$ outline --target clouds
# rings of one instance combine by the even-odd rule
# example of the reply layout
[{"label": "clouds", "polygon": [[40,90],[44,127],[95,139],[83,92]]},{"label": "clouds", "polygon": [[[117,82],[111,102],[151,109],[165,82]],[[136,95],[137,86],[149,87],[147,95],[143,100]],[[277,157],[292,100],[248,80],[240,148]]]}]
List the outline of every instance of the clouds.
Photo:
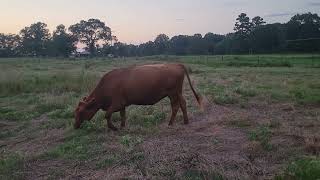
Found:
[{"label": "clouds", "polygon": [[308,2],[307,4],[312,7],[319,6],[320,6],[320,2]]},{"label": "clouds", "polygon": [[180,18],[174,19],[178,22],[182,22],[186,19]]},{"label": "clouds", "polygon": [[223,4],[224,6],[229,7],[242,7],[247,5],[250,3],[246,0],[227,0],[229,1],[224,1]]},{"label": "clouds", "polygon": [[271,13],[273,14],[268,14],[264,16],[266,17],[282,17],[291,16],[296,14],[298,13]]}]

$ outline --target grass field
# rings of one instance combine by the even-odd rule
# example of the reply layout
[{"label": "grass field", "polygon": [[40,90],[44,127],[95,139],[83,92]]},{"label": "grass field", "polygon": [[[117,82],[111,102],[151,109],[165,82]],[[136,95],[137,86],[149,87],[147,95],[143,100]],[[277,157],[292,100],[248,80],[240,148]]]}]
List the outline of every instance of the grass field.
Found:
[{"label": "grass field", "polygon": [[[25,58],[13,59],[0,59],[0,179],[117,179],[122,178],[137,179],[316,179],[320,177],[320,55],[261,55],[257,56],[189,56],[185,57],[161,56],[134,58],[105,59],[101,58],[86,60],[64,59],[29,59]],[[205,97],[207,104],[204,112],[200,111],[187,83],[185,83],[184,94],[187,100],[190,125],[183,125],[182,116],[180,111],[173,128],[167,126],[170,110],[169,100],[165,99],[153,106],[132,106],[128,108],[128,125],[126,129],[116,132],[108,131],[103,112],[99,112],[92,121],[85,123],[80,130],[73,130],[73,112],[80,98],[88,94],[103,74],[115,68],[124,67],[131,65],[164,62],[181,62],[187,66],[196,89]],[[119,127],[119,116],[117,112],[112,118]]]}]

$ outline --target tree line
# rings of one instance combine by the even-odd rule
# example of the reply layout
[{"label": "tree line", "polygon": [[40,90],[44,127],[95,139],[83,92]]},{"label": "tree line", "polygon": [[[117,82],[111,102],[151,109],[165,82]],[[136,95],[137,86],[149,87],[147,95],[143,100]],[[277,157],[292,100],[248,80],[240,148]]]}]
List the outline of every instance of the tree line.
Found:
[{"label": "tree line", "polygon": [[227,54],[273,53],[292,52],[301,52],[305,53],[310,52],[320,52],[320,18],[317,14],[310,13],[296,14],[287,23],[276,23],[268,24],[259,16],[251,18],[242,12],[237,18],[234,27],[234,32],[225,35],[215,34],[210,32],[204,35],[196,34],[192,36],[184,35],[178,35],[171,38],[164,34],[158,35],[155,40],[146,42],[139,45],[127,44],[119,42],[116,36],[112,35],[111,28],[98,19],[83,20],[71,26],[67,29],[64,25],[58,25],[51,35],[46,23],[38,22],[22,29],[18,35],[0,33],[0,57],[39,56],[67,57],[76,52],[77,46],[80,43],[84,44],[86,49],[91,56],[107,56],[111,54],[115,56],[145,56],[165,54],[170,55],[204,55]]}]

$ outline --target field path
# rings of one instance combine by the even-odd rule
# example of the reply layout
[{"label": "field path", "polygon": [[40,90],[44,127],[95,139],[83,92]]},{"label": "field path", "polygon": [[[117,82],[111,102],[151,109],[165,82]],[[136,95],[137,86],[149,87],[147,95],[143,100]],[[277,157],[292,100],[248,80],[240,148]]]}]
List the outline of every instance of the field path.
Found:
[{"label": "field path", "polygon": [[259,167],[252,162],[247,156],[246,151],[249,146],[248,136],[244,131],[239,128],[235,128],[224,126],[222,122],[228,118],[236,110],[224,106],[214,105],[207,109],[206,113],[196,114],[192,116],[190,125],[180,125],[181,121],[177,122],[175,126],[169,127],[165,124],[160,125],[160,133],[145,140],[138,148],[143,151],[145,156],[143,162],[139,165],[134,167],[120,166],[114,167],[108,170],[108,174],[105,178],[115,179],[118,177],[128,177],[145,179],[159,177],[183,177],[183,173],[187,171],[199,173],[204,177],[210,178],[215,177],[219,177],[219,174],[223,173],[224,177],[235,179],[239,178],[244,179],[253,179],[258,177],[271,178],[272,175],[265,171],[263,167]]}]

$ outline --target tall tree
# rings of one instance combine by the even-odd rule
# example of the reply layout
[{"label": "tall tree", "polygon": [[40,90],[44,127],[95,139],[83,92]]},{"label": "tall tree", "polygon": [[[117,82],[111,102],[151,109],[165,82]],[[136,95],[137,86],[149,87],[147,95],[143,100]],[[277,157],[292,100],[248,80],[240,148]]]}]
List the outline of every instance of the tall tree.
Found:
[{"label": "tall tree", "polygon": [[189,36],[189,41],[190,45],[188,49],[189,53],[196,55],[198,55],[205,54],[206,52],[205,41],[203,39],[201,34],[197,33],[197,34],[192,35],[194,36]]},{"label": "tall tree", "polygon": [[50,38],[50,34],[46,24],[41,22],[36,22],[38,23],[33,24],[29,27],[26,27],[20,31],[22,42],[21,42],[23,53],[27,55],[32,55],[36,56],[41,55],[46,55],[46,47],[48,42]]},{"label": "tall tree", "polygon": [[288,50],[291,51],[297,52],[298,51],[308,52],[319,51],[320,49],[320,18],[317,14],[313,14],[309,12],[309,13],[302,14],[298,14],[292,17],[288,23],[286,25],[287,29],[286,34],[288,40],[292,40],[293,41],[288,41]]},{"label": "tall tree", "polygon": [[313,14],[309,12],[309,13],[302,14],[298,14],[292,17],[288,23],[287,24],[287,28],[288,32],[287,33],[288,39],[296,39],[313,38],[320,37],[320,18],[317,14]]},{"label": "tall tree", "polygon": [[216,46],[215,47],[215,53],[218,54],[235,54],[241,52],[241,43],[239,46],[239,39],[238,39],[236,34],[234,33],[230,33],[226,35],[222,41],[218,42]]},{"label": "tall tree", "polygon": [[51,51],[52,51],[54,56],[62,56],[66,57],[76,50],[75,44],[76,40],[75,37],[67,33],[66,30],[65,26],[61,24],[57,26],[55,32],[54,30],[51,44]]},{"label": "tall tree", "polygon": [[264,19],[259,16],[255,16],[257,17],[252,18],[252,23],[251,21],[252,25],[252,29],[254,29],[260,26],[265,24],[266,22],[263,20]]},{"label": "tall tree", "polygon": [[7,34],[0,33],[0,57],[8,57],[17,56],[19,52],[18,53],[18,49],[20,44],[20,37],[18,35],[10,34],[5,35]]},{"label": "tall tree", "polygon": [[241,13],[236,20],[236,23],[234,29],[237,35],[240,35],[242,37],[248,37],[249,33],[250,34],[252,26],[253,26],[252,22],[250,22],[250,18],[245,13]]},{"label": "tall tree", "polygon": [[154,42],[157,50],[157,54],[165,54],[167,51],[169,47],[169,38],[168,36],[164,34],[161,34],[157,36]]},{"label": "tall tree", "polygon": [[156,53],[156,47],[154,42],[150,41],[147,42],[139,45],[139,55],[142,56],[146,56],[155,55]]},{"label": "tall tree", "polygon": [[249,18],[245,13],[241,13],[236,20],[237,20],[234,28],[235,32],[234,40],[232,44],[233,48],[233,50],[239,53],[246,53],[249,51],[250,47],[249,37],[252,30],[253,25]]},{"label": "tall tree", "polygon": [[206,47],[207,48],[205,48],[208,54],[214,54],[215,52],[215,48],[218,43],[222,41],[225,37],[225,36],[212,33],[209,33],[205,34],[204,38],[203,38],[205,42],[204,42]]},{"label": "tall tree", "polygon": [[281,24],[277,23],[279,24],[273,24],[261,25],[257,27],[251,32],[250,39],[251,45],[254,52],[259,53],[265,53],[280,52],[285,47],[283,47],[285,43],[285,33]]},{"label": "tall tree", "polygon": [[172,54],[179,55],[184,55],[188,54],[188,49],[189,45],[190,45],[188,36],[184,35],[179,35],[171,38],[170,43],[170,51],[168,51]]},{"label": "tall tree", "polygon": [[111,29],[103,22],[98,19],[90,19],[87,21],[83,20],[76,24],[70,26],[69,29],[76,38],[77,36],[78,41],[87,45],[87,47],[92,56],[95,52],[97,43],[100,41],[104,41],[107,42],[111,40],[112,40]]}]

